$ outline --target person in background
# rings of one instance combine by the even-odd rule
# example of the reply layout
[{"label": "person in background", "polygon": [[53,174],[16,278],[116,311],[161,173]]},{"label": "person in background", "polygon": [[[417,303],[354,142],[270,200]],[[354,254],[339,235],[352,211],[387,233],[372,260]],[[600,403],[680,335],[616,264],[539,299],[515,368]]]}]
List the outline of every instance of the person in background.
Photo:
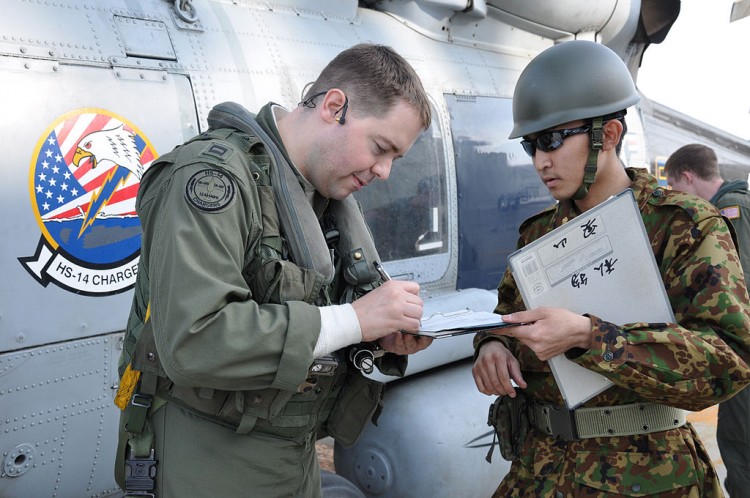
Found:
[{"label": "person in background", "polygon": [[[526,310],[512,273],[507,269],[499,285],[496,313],[513,326],[475,336],[474,380],[480,393],[500,396],[492,406],[490,421],[495,426],[503,455],[513,463],[495,492],[494,497],[581,497],[646,496],[678,498],[723,496],[720,483],[708,453],[685,417],[685,411],[701,410],[731,397],[750,382],[750,303],[729,227],[714,207],[702,199],[659,187],[657,179],[644,169],[626,168],[618,156],[626,130],[625,114],[640,98],[628,69],[616,53],[596,42],[576,40],[556,44],[537,55],[520,74],[513,96],[514,127],[509,138],[520,138],[539,176],[558,203],[521,223],[519,249],[626,189],[633,190],[677,323],[612,323],[592,314],[580,314],[552,306]],[[615,385],[568,411],[547,360],[562,353],[579,365],[607,377]]]},{"label": "person in background", "polygon": [[[702,197],[718,208],[722,215],[731,221],[737,236],[737,247],[746,283],[750,274],[750,194],[747,181],[742,180],[726,181],[721,177],[717,155],[713,149],[701,144],[688,144],[675,151],[666,161],[665,172],[670,188]],[[717,432],[717,441],[727,473],[724,485],[731,498],[750,498],[750,389],[744,389],[737,394],[719,405]]]},{"label": "person in background", "polygon": [[325,68],[293,111],[269,102],[254,116],[235,102],[216,105],[208,116],[209,129],[156,160],[141,179],[136,206],[143,229],[139,271],[119,369],[122,381],[115,402],[122,410],[116,469],[117,482],[129,496],[154,493],[160,497],[320,497],[321,478],[314,440],[329,435],[346,447],[353,444],[368,422],[380,413],[383,385],[362,375],[376,366],[389,375],[404,375],[407,355],[426,348],[431,340],[399,332],[418,330],[423,307],[417,282],[389,280],[378,270],[378,254],[353,193],[376,181],[387,181],[394,161],[407,153],[431,120],[428,98],[414,69],[390,47],[363,43],[342,51]]}]

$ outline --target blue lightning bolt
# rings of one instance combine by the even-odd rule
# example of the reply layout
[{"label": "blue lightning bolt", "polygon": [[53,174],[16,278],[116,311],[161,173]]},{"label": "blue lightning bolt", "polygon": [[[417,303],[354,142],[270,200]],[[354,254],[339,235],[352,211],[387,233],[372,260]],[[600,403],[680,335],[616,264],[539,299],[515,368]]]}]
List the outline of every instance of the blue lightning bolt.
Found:
[{"label": "blue lightning bolt", "polygon": [[107,174],[100,188],[92,195],[87,212],[86,211],[78,237],[79,239],[83,233],[95,220],[97,215],[107,204],[119,186],[125,183],[125,181],[130,173],[129,169],[118,166],[114,166]]}]

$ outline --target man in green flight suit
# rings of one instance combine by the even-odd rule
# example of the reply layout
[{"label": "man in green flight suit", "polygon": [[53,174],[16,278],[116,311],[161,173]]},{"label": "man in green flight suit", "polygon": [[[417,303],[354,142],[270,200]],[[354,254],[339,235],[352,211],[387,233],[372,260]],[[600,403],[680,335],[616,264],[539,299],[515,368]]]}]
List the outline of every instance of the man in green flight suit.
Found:
[{"label": "man in green flight suit", "polygon": [[[737,235],[738,243],[738,251],[746,283],[750,274],[750,194],[747,181],[743,180],[725,181],[721,175],[717,156],[713,148],[700,144],[688,144],[676,150],[667,160],[664,168],[668,183],[672,189],[697,195],[715,205],[723,215],[731,221]],[[750,389],[744,389],[735,396],[719,404],[717,431],[717,440],[722,458],[727,471],[725,487],[731,498],[750,498]]]},{"label": "man in green flight suit", "polygon": [[209,130],[156,160],[142,178],[136,206],[144,232],[139,273],[120,366],[121,381],[116,403],[123,409],[115,474],[126,495],[155,492],[158,497],[318,497],[322,492],[314,440],[328,434],[344,445],[352,445],[365,425],[380,412],[382,385],[364,377],[357,366],[368,371],[366,357],[386,374],[403,375],[407,355],[428,347],[430,340],[398,332],[418,330],[423,307],[417,282],[387,280],[377,271],[378,256],[357,202],[349,195],[376,180],[387,180],[394,160],[407,153],[422,130],[430,127],[431,115],[426,94],[413,68],[390,47],[362,43],[340,53],[326,66],[298,106],[290,111],[270,102],[255,117],[235,103],[219,104],[208,115]]},{"label": "man in green flight suit", "polygon": [[[629,187],[633,189],[677,323],[609,323],[592,314],[577,314],[562,308],[548,307],[526,310],[511,272],[507,270],[499,284],[497,312],[507,322],[520,324],[493,334],[477,334],[473,376],[480,393],[500,396],[494,407],[513,424],[495,423],[504,455],[514,462],[493,496],[497,497],[611,497],[616,496],[721,497],[720,483],[706,451],[690,424],[685,422],[684,410],[701,410],[731,397],[750,382],[750,305],[735,246],[726,223],[713,206],[697,197],[660,188],[656,179],[645,170],[624,167],[618,155],[625,132],[625,111],[640,99],[624,61],[605,46],[591,41],[569,41],[550,47],[535,57],[520,75],[513,97],[514,128],[509,138],[522,137],[522,143],[542,181],[558,203],[522,223],[518,247],[522,247]],[[566,409],[547,360],[561,353],[581,366],[607,377],[615,384],[573,410]]]}]

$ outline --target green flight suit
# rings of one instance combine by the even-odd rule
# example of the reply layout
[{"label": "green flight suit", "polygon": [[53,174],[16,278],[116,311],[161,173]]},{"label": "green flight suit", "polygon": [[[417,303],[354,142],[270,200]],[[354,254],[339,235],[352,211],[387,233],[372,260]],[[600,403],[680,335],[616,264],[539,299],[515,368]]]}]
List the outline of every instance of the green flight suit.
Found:
[{"label": "green flight suit", "polygon": [[[627,169],[636,198],[678,324],[612,324],[591,315],[594,341],[602,346],[567,354],[575,362],[612,380],[616,384],[588,401],[582,407],[621,405],[649,401],[693,411],[700,410],[728,398],[750,382],[750,303],[731,234],[721,215],[707,202],[689,195],[659,188],[656,179],[645,170]],[[547,436],[531,425],[517,459],[495,492],[494,497],[576,497],[651,496],[680,498],[721,496],[720,484],[708,454],[689,423],[680,428],[646,434],[565,441]],[[565,406],[547,362],[541,362],[531,350],[515,339],[503,337],[502,341],[519,361],[527,387],[524,391],[534,402]],[[563,201],[521,224],[518,247],[522,247],[578,215],[570,201]],[[494,312],[504,314],[525,309],[511,272],[506,270],[498,290],[499,303]],[[486,340],[497,340],[478,333],[475,346]]]},{"label": "green flight suit", "polygon": [[[730,399],[719,404],[717,439],[720,451],[727,473],[725,487],[731,498],[750,498],[750,389],[746,388]],[[750,195],[747,181],[725,181],[710,200],[731,222],[737,235],[739,256],[746,282],[750,274]]]},{"label": "green flight suit", "polygon": [[[274,199],[269,188],[256,185],[258,168],[250,168],[248,161],[267,166],[270,161],[258,139],[231,129],[219,129],[209,139],[192,140],[155,162],[142,178],[136,206],[143,229],[139,277],[127,331],[142,327],[148,313],[158,357],[166,377],[160,376],[157,397],[163,400],[149,413],[157,461],[156,494],[159,498],[182,497],[320,497],[320,473],[314,444],[317,437],[326,434],[328,414],[338,389],[344,392],[351,376],[344,360],[336,372],[346,372],[346,380],[335,385],[321,381],[314,389],[297,392],[308,377],[321,325],[317,296],[304,300],[270,299],[253,294],[251,281],[258,276],[249,270],[268,219],[268,205],[261,210],[261,198]],[[257,120],[286,156],[269,104],[260,110]],[[316,215],[322,215],[328,203],[303,177],[297,176]],[[330,287],[333,301],[342,277],[338,273]],[[182,403],[179,392],[191,394],[191,403]],[[249,432],[240,430],[246,419],[251,420]],[[204,401],[210,411],[193,409]],[[381,369],[393,375],[397,372],[381,365]],[[234,421],[226,413],[243,418]],[[300,282],[281,282],[292,287]]]}]

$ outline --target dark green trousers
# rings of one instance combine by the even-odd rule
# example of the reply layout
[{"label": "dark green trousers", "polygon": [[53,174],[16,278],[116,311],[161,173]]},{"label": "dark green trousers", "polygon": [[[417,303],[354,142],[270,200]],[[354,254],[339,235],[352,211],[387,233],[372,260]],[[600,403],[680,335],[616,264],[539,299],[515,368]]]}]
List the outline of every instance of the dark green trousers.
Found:
[{"label": "dark green trousers", "polygon": [[725,482],[725,486],[730,498],[750,498],[750,389],[746,387],[733,397],[719,404],[717,431],[717,440],[723,462],[727,471],[727,478]]},{"label": "dark green trousers", "polygon": [[307,444],[298,444],[292,441],[253,433],[237,434],[233,430],[207,420],[171,403],[167,403],[151,417],[155,436],[155,456],[158,461],[157,471],[156,496],[160,498],[203,498],[207,497],[238,498],[321,498],[320,470],[315,449],[314,438]]}]

